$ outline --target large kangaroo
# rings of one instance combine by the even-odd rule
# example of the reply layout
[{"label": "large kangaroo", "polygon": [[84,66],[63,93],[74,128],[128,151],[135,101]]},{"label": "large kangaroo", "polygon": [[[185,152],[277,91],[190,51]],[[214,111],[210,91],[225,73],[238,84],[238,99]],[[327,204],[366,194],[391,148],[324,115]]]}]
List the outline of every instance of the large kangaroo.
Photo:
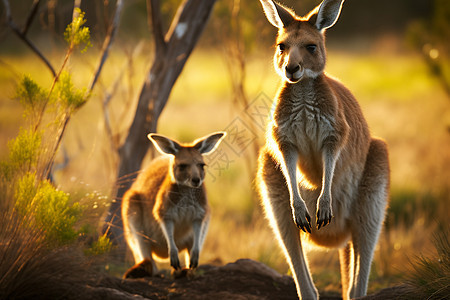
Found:
[{"label": "large kangaroo", "polygon": [[265,212],[293,273],[298,295],[302,299],[318,299],[318,292],[314,285],[302,247],[302,240],[307,240],[322,246],[339,248],[343,294],[344,299],[362,296],[366,294],[371,263],[384,218],[388,199],[390,175],[387,146],[384,141],[371,137],[358,103],[349,90],[342,84],[324,73],[326,57],[324,41],[324,31],[335,23],[340,13],[343,0],[325,0],[305,17],[299,17],[292,11],[270,0],[260,0],[267,18],[278,29],[277,48],[274,57],[274,65],[283,82],[274,101],[274,108],[271,120],[267,127],[266,145],[260,151],[257,181]]},{"label": "large kangaroo", "polygon": [[199,260],[199,254],[205,238],[209,222],[210,213],[203,181],[205,176],[203,155],[208,154],[215,150],[225,135],[225,132],[218,132],[197,140],[190,144],[182,144],[163,136],[149,133],[148,138],[152,141],[158,151],[165,155],[156,159],[141,173],[128,191],[124,195],[122,206],[122,215],[126,240],[133,254],[136,265],[126,272],[124,277],[137,277],[152,276],[157,270],[153,256],[165,259],[170,258],[170,265],[177,270],[181,268],[178,254],[180,249],[189,251],[186,262],[189,262],[189,268],[196,268]]}]

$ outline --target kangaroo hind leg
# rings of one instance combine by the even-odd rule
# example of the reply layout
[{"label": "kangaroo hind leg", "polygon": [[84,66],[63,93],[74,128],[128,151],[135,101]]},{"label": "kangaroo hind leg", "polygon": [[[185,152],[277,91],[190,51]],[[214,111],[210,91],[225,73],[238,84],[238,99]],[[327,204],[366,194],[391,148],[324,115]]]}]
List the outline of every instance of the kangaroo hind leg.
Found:
[{"label": "kangaroo hind leg", "polygon": [[358,192],[358,200],[356,204],[354,213],[355,217],[352,221],[352,240],[354,257],[353,264],[353,283],[350,294],[351,298],[364,296],[367,291],[368,280],[374,252],[382,226],[388,201],[390,176],[387,146],[385,142],[379,139],[374,138],[371,142]]},{"label": "kangaroo hind leg", "polygon": [[124,196],[128,197],[128,207],[126,219],[124,225],[125,235],[129,246],[134,258],[135,265],[128,270],[124,275],[124,278],[135,278],[151,276],[157,271],[156,265],[152,258],[150,240],[145,234],[143,226],[142,213],[141,208],[139,203],[140,199],[140,194],[136,193]]},{"label": "kangaroo hind leg", "polygon": [[350,299],[349,297],[350,289],[353,285],[353,247],[351,242],[348,242],[344,248],[339,249],[339,254],[341,274],[342,290],[342,296],[344,300]]}]

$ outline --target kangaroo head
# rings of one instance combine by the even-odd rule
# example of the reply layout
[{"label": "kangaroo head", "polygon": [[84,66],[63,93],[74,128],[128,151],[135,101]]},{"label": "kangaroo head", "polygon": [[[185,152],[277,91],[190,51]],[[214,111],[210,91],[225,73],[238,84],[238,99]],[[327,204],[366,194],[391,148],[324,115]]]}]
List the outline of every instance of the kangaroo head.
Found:
[{"label": "kangaroo head", "polygon": [[277,49],[274,58],[274,65],[277,72],[283,79],[291,83],[295,83],[306,77],[314,78],[321,74],[325,67],[326,56],[324,32],[328,28],[334,25],[338,18],[344,0],[325,0],[305,17],[299,17],[291,10],[271,0],[260,0],[267,18],[271,24],[278,28],[277,45]]},{"label": "kangaroo head", "polygon": [[189,144],[182,144],[164,136],[156,134],[149,134],[148,137],[153,143],[158,151],[163,154],[170,154],[173,158],[169,170],[172,181],[177,184],[197,188],[202,185],[205,175],[205,164],[203,156],[212,152],[216,149],[220,142],[225,136],[226,132],[219,132],[200,138]]}]

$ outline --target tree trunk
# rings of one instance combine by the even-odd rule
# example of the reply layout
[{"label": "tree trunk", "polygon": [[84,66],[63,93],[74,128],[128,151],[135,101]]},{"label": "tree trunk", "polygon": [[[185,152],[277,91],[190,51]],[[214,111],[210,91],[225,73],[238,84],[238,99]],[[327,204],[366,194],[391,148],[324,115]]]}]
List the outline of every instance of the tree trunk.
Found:
[{"label": "tree trunk", "polygon": [[155,58],[141,91],[134,119],[130,128],[125,142],[119,150],[119,166],[117,178],[117,191],[116,196],[111,205],[105,221],[104,232],[108,232],[111,239],[117,244],[121,245],[124,241],[121,214],[121,201],[124,194],[129,188],[141,167],[141,163],[151,144],[147,138],[148,133],[156,132],[158,119],[168,100],[169,95],[187,60],[198,40],[208,20],[216,0],[185,0],[179,8],[164,39],[161,28],[161,18],[159,6],[159,1],[149,0],[151,9],[151,20],[153,28],[156,49]]}]

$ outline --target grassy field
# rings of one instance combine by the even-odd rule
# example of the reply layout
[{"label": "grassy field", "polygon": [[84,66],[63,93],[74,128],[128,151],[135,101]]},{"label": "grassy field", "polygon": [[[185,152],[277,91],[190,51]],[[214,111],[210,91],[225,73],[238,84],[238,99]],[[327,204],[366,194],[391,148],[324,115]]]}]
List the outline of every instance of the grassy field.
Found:
[{"label": "grassy field", "polygon": [[[420,254],[434,254],[430,237],[440,222],[448,222],[450,179],[450,105],[448,97],[431,75],[419,56],[409,53],[388,52],[348,53],[330,50],[327,71],[345,83],[359,100],[373,134],[384,138],[389,143],[391,166],[391,200],[386,226],[382,234],[373,265],[369,292],[400,282],[402,274],[408,273],[410,257]],[[111,144],[105,134],[101,103],[107,93],[111,92],[115,81],[119,78],[119,84],[110,105],[110,113],[116,142],[122,142],[134,113],[134,109],[150,59],[140,54],[129,63],[124,53],[114,52],[107,63],[100,82],[89,101],[72,119],[64,139],[58,160],[62,161],[65,152],[70,159],[69,164],[55,173],[56,183],[90,208],[86,215],[93,226],[97,226],[109,202],[114,186],[118,154],[111,150]],[[194,51],[173,91],[170,100],[159,121],[159,132],[183,141],[188,141],[217,130],[247,129],[248,139],[261,145],[264,137],[259,121],[247,116],[253,105],[269,101],[274,96],[279,82],[271,65],[271,52],[248,57],[246,86],[250,107],[233,106],[229,77],[223,57],[218,51]],[[251,258],[265,263],[282,273],[288,273],[288,267],[262,215],[253,185],[256,158],[253,144],[244,142],[237,147],[232,133],[220,147],[219,156],[211,157],[206,182],[213,213],[210,229],[201,258],[202,262],[226,263],[241,258]],[[30,55],[21,56],[1,55],[0,60],[0,158],[6,154],[6,142],[19,131],[21,110],[20,105],[12,100],[16,83],[22,74],[29,74],[45,87],[51,82],[50,74],[36,58]],[[311,248],[310,259],[312,272],[319,290],[338,292],[340,279],[337,252]],[[88,85],[91,72],[95,65],[95,55],[89,53],[83,56],[75,56],[70,63],[75,83],[79,86]]]}]

